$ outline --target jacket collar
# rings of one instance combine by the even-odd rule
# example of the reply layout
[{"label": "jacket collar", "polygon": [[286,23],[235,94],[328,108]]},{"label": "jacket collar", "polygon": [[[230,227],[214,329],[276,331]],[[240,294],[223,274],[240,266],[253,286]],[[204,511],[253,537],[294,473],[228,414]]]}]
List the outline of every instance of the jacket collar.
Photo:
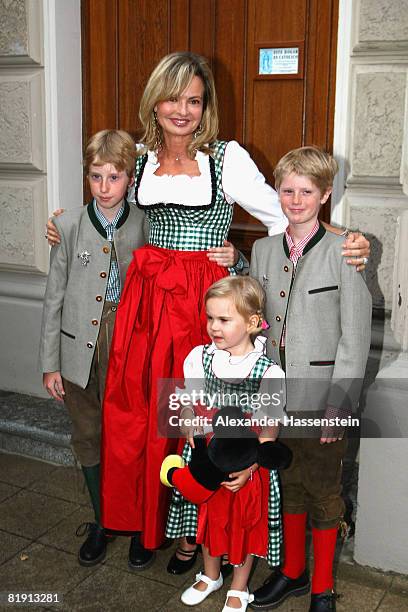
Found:
[{"label": "jacket collar", "polygon": [[[94,209],[93,204],[93,200],[87,204],[87,210],[90,221],[98,232],[103,238],[107,239],[107,234],[105,230],[96,215]],[[119,229],[126,221],[128,217],[130,212],[130,208],[129,204],[125,199],[124,206],[124,211],[116,226],[116,229]]]},{"label": "jacket collar", "polygon": [[[318,244],[325,234],[326,230],[319,220],[319,228],[317,232],[306,245],[303,251],[303,256],[313,248],[317,244]],[[289,260],[290,258],[290,254],[284,232],[283,237],[283,247],[286,255]]]}]

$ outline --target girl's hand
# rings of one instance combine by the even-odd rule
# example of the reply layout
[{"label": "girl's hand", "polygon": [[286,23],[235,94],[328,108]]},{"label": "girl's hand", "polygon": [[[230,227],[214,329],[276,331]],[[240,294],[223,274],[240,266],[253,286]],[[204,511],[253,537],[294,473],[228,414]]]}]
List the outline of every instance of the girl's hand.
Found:
[{"label": "girl's hand", "polygon": [[[45,236],[48,240],[48,245],[53,246],[60,243],[60,235],[53,222],[51,217],[47,220],[46,229],[46,234]],[[58,216],[64,212],[64,209],[57,209],[53,214],[53,216]]]},{"label": "girl's hand", "polygon": [[225,240],[222,247],[211,247],[207,256],[209,260],[214,262],[223,267],[233,267],[237,263],[239,256],[237,249],[229,241]]},{"label": "girl's hand", "polygon": [[357,232],[351,232],[343,245],[343,256],[350,257],[352,259],[347,259],[347,263],[356,266],[357,271],[361,271],[365,269],[366,265],[363,258],[368,258],[370,254],[370,242],[361,234]]},{"label": "girl's hand", "polygon": [[222,482],[221,485],[232,492],[236,493],[245,485],[250,478],[252,473],[258,468],[257,463],[247,468],[247,469],[229,474],[229,477],[233,480]]},{"label": "girl's hand", "polygon": [[188,421],[191,421],[195,416],[193,409],[188,407],[182,409],[180,416],[180,430],[182,435],[185,436],[187,441],[193,449],[195,448],[194,439],[194,434],[202,435],[204,433],[202,427],[193,426],[192,424],[188,423]]},{"label": "girl's hand", "polygon": [[275,442],[279,434],[279,425],[275,425],[277,426],[266,427],[262,429],[259,435],[258,440],[260,444],[270,441]]}]

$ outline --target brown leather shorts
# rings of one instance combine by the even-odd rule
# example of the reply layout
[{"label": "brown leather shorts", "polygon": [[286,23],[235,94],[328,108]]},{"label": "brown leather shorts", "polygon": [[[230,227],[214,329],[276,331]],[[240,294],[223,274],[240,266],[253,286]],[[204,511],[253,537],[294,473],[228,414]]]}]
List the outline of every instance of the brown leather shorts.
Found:
[{"label": "brown leather shorts", "polygon": [[65,404],[69,412],[72,422],[71,446],[74,454],[81,465],[89,467],[99,464],[100,459],[101,420],[105,383],[109,357],[109,352],[116,315],[117,304],[105,302],[103,310],[99,333],[94,354],[88,383],[85,389],[63,378],[65,394]]},{"label": "brown leather shorts", "polygon": [[319,529],[328,529],[338,526],[344,514],[344,502],[341,496],[341,485],[342,461],[346,452],[347,444],[345,439],[329,444],[321,444],[318,438],[309,438],[297,439],[285,438],[284,443],[291,448],[293,455],[292,463],[288,469],[281,472],[283,511],[287,513],[296,514],[308,512],[313,526]]}]

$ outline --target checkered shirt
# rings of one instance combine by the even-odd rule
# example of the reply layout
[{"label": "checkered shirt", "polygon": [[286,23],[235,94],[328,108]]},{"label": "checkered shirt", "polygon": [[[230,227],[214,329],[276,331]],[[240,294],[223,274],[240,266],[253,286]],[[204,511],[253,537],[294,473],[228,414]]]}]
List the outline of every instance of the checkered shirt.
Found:
[{"label": "checkered shirt", "polygon": [[290,255],[290,259],[296,268],[297,263],[299,259],[303,254],[304,249],[308,243],[314,236],[317,232],[319,228],[319,223],[317,220],[316,223],[312,230],[300,241],[295,245],[291,236],[290,235],[288,227],[285,232],[285,237],[289,251]]},{"label": "checkered shirt", "polygon": [[[105,298],[106,301],[119,302],[121,292],[119,267],[116,258],[112,256]],[[112,252],[113,250],[113,242],[114,234],[118,222],[122,216],[124,211],[124,204],[120,209],[112,221],[108,221],[99,209],[94,199],[93,205],[96,216],[106,232],[108,241],[112,242]]]},{"label": "checkered shirt", "polygon": [[[212,371],[211,365],[213,356],[208,350],[210,345],[206,345],[203,350],[203,363],[205,379],[205,391],[211,393],[219,391],[223,393],[237,393],[237,387],[243,392],[247,393],[254,392],[259,389],[261,380],[266,371],[273,363],[270,359],[263,355],[258,359],[246,380],[238,384],[226,383],[216,378]],[[280,565],[281,561],[282,530],[280,489],[278,475],[276,470],[270,470],[270,480],[268,506],[268,526],[269,532],[267,556],[268,566],[273,567]],[[198,515],[197,506],[185,500],[178,491],[174,489],[167,522],[166,533],[167,538],[179,538],[185,536],[196,536]],[[183,458],[187,464],[191,459],[191,446],[186,442],[182,454]]]}]

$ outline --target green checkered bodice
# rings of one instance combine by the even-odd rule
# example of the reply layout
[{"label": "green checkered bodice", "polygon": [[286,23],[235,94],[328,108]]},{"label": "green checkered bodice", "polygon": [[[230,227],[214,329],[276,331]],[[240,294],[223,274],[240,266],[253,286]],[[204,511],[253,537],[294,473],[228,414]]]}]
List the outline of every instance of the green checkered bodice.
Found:
[{"label": "green checkered bodice", "polygon": [[135,172],[135,198],[137,206],[145,211],[150,223],[150,232],[149,243],[158,247],[174,250],[199,251],[215,247],[223,246],[223,241],[227,239],[233,215],[233,206],[226,201],[222,187],[222,171],[224,155],[227,142],[223,141],[216,141],[213,151],[209,158],[212,193],[212,199],[210,205],[200,206],[191,206],[182,204],[160,203],[149,205],[141,205],[138,199],[138,192],[142,178],[144,169],[148,159],[147,153],[137,158]]},{"label": "green checkered bodice", "polygon": [[258,393],[261,381],[266,371],[274,362],[269,359],[266,355],[261,355],[257,360],[247,378],[237,383],[226,381],[216,377],[212,370],[212,362],[214,354],[209,352],[210,344],[204,346],[203,351],[204,385],[205,393],[212,397],[218,393],[222,399],[221,402],[224,406],[236,406],[241,408],[243,412],[252,413],[254,412],[249,402],[251,395]]}]

